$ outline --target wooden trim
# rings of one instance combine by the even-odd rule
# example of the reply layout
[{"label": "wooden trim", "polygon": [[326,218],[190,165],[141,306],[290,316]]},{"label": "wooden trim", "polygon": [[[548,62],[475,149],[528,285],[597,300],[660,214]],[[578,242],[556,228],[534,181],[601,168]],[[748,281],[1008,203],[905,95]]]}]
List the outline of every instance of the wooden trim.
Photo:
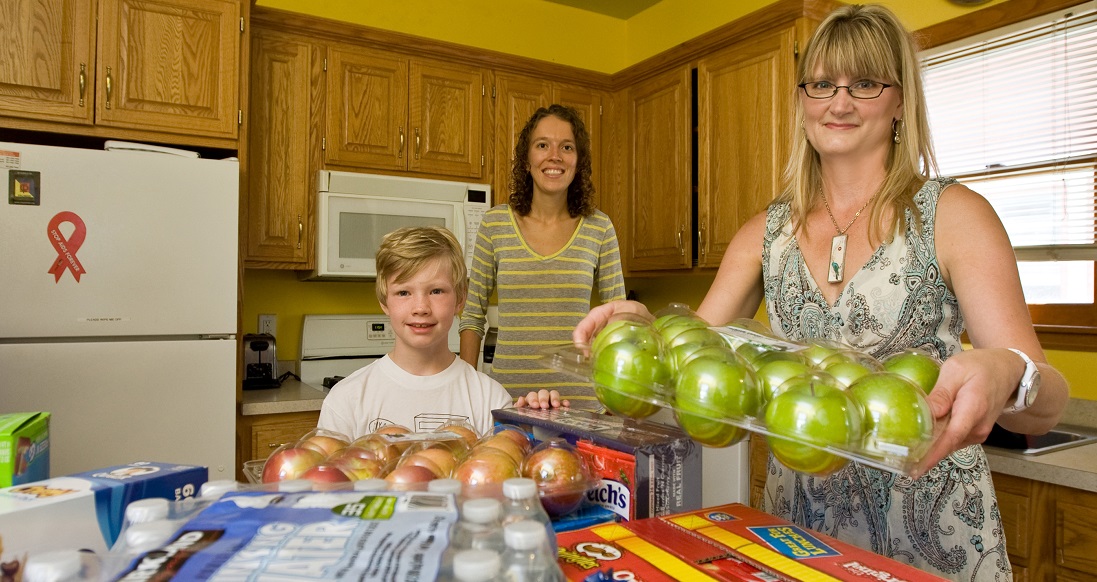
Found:
[{"label": "wooden trim", "polygon": [[767,33],[792,24],[798,19],[805,18],[818,22],[835,9],[845,4],[832,0],[779,0],[774,3],[660,53],[613,75],[613,87],[623,88],[695,59],[708,55],[726,46],[739,42],[752,35]]},{"label": "wooden trim", "polygon": [[1072,328],[1064,326],[1056,326],[1036,324],[1035,328],[1042,347],[1048,349],[1088,352],[1097,352],[1097,327],[1078,327]]},{"label": "wooden trim", "polygon": [[948,20],[913,32],[921,49],[928,49],[1046,14],[1081,4],[1089,0],[1011,0],[998,4]]},{"label": "wooden trim", "polygon": [[391,52],[398,52],[411,57],[420,57],[503,71],[527,74],[535,70],[540,78],[579,84],[590,88],[607,90],[611,88],[611,76],[603,73],[500,52],[397,32],[256,5],[251,14],[253,26],[306,36],[317,42],[346,43]]}]

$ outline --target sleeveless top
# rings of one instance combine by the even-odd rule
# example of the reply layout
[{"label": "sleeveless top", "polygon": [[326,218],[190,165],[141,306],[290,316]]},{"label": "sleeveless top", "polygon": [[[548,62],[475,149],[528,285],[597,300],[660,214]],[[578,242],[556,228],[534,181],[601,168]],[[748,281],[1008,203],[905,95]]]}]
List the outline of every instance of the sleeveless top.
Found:
[{"label": "sleeveless top", "polygon": [[[813,477],[790,470],[770,456],[762,509],[776,516],[949,579],[971,581],[1012,580],[1001,519],[985,453],[979,444],[955,451],[917,480],[853,462],[828,477]],[[891,242],[882,243],[859,272],[854,273],[833,306],[828,303],[808,270],[792,230],[788,203],[772,203],[768,209],[763,246],[763,278],[767,312],[774,332],[790,340],[801,341],[817,338],[842,341],[879,359],[907,348],[929,348],[941,361],[961,351],[960,337],[965,327],[956,297],[943,280],[934,245],[934,220],[940,192],[955,180],[928,180],[913,199],[922,214],[920,229],[915,229],[913,212],[906,211],[904,225]]]}]

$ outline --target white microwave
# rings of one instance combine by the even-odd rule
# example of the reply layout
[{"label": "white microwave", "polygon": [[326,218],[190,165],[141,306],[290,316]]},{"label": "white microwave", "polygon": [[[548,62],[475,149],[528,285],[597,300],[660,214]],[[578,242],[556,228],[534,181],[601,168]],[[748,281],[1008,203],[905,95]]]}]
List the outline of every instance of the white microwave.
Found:
[{"label": "white microwave", "polygon": [[318,180],[317,247],[316,268],[308,278],[322,280],[376,279],[375,256],[384,235],[401,227],[434,225],[448,228],[462,245],[467,267],[471,267],[477,233],[482,216],[491,206],[491,186],[484,184],[322,170]]}]

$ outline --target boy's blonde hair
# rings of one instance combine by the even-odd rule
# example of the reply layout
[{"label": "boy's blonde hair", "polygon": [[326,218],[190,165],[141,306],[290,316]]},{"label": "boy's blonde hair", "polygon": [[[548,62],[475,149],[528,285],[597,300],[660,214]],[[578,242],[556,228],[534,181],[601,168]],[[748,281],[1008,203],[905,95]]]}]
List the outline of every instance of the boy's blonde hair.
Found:
[{"label": "boy's blonde hair", "polygon": [[468,284],[466,267],[460,245],[454,235],[447,228],[432,226],[402,227],[385,235],[376,255],[376,265],[377,275],[375,287],[377,297],[381,305],[387,306],[387,293],[389,282],[400,283],[408,280],[417,273],[430,261],[439,258],[445,259],[450,266],[452,281],[457,297],[457,304],[461,305],[466,299]]}]

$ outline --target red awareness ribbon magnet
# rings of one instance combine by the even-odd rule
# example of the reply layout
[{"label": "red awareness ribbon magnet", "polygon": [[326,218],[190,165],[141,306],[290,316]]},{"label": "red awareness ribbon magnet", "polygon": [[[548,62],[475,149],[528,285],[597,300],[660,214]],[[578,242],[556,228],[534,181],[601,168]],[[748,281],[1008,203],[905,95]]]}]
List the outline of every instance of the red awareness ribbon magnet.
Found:
[{"label": "red awareness ribbon magnet", "polygon": [[[50,221],[47,227],[47,234],[50,242],[58,254],[48,273],[53,274],[55,278],[55,284],[59,281],[66,269],[72,272],[74,278],[78,282],[85,271],[76,254],[86,238],[86,227],[84,222],[76,213],[64,211],[55,215]],[[60,232],[60,225],[66,222],[73,225],[74,229],[71,237],[67,238]]]}]

